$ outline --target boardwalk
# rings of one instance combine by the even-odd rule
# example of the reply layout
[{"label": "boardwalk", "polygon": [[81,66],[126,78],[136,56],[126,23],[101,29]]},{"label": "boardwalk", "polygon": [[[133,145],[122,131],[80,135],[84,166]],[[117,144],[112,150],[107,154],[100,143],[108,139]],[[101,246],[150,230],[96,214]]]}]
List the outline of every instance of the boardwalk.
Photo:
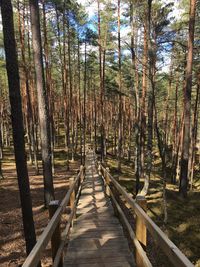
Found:
[{"label": "boardwalk", "polygon": [[117,218],[115,217],[112,205],[109,200],[105,195],[102,179],[98,175],[96,170],[92,153],[87,155],[86,170],[86,177],[83,186],[77,209],[76,218],[74,225],[70,234],[70,239],[64,260],[64,266],[73,267],[122,267],[135,266],[133,257],[129,249],[127,240],[124,236],[123,230]]}]

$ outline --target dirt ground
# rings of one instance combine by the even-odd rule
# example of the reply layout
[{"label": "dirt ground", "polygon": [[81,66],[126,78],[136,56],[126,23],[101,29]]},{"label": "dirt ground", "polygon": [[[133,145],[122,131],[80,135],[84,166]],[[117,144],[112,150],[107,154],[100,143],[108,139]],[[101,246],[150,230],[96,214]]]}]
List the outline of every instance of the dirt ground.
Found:
[{"label": "dirt ground", "polygon": [[[4,179],[0,181],[0,267],[13,267],[20,266],[23,262],[26,256],[25,251],[25,244],[23,236],[23,231],[22,218],[20,204],[19,193],[16,175],[13,152],[9,151],[5,151],[3,166],[3,171]],[[33,207],[34,218],[37,237],[41,234],[48,222],[48,210],[44,210],[43,184],[42,171],[40,165],[40,175],[35,175],[34,167],[29,165],[29,175]],[[56,151],[55,160],[55,173],[54,178],[55,198],[59,200],[63,198],[68,188],[68,179],[77,173],[80,164],[78,161],[70,162],[70,170],[67,172],[66,165],[66,159],[63,151]],[[44,260],[45,266],[49,266],[49,260]],[[48,248],[45,255],[50,255],[50,251]]]}]

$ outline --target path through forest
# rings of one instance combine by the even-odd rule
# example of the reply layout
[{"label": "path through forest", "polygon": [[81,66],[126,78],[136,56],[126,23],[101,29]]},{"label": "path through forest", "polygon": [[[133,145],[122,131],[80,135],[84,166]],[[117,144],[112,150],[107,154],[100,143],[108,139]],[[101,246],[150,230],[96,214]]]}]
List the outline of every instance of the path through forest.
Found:
[{"label": "path through forest", "polygon": [[83,185],[76,214],[77,218],[74,223],[69,239],[70,239],[64,262],[64,266],[73,267],[87,266],[88,267],[126,267],[135,266],[134,260],[128,246],[128,242],[124,235],[123,229],[118,219],[114,214],[114,211],[111,203],[109,199],[105,194],[103,181],[97,172],[93,152],[87,154],[86,171],[86,176]]}]

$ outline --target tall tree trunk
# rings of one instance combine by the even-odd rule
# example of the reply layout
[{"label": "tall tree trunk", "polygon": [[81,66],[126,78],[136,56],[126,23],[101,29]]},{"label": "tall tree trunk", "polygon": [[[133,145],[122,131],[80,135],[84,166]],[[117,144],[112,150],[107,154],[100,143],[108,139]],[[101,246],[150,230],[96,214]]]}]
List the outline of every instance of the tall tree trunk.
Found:
[{"label": "tall tree trunk", "polygon": [[1,127],[1,123],[0,125],[0,180],[4,178],[3,176],[2,167],[3,153],[3,147],[2,136]]},{"label": "tall tree trunk", "polygon": [[184,107],[185,113],[184,117],[183,140],[182,148],[181,163],[180,180],[179,191],[182,197],[185,198],[187,197],[188,177],[188,164],[189,158],[190,136],[190,116],[191,102],[192,80],[192,71],[193,53],[194,39],[195,23],[196,1],[197,0],[190,0],[190,4],[189,25],[188,48],[187,62],[186,69],[184,87]]},{"label": "tall tree trunk", "polygon": [[[199,102],[200,98],[199,99],[200,93],[200,84],[197,84],[197,88],[195,104],[193,119],[192,134],[191,150],[190,165],[188,176],[190,179],[190,190],[194,189],[193,188],[193,182],[194,170],[196,150],[197,135],[198,129],[198,117],[199,113],[198,110],[199,106]],[[199,73],[199,77],[200,79],[200,75]]]},{"label": "tall tree trunk", "polygon": [[80,150],[81,160],[81,164],[83,163],[82,150],[82,146],[83,142],[82,137],[82,109],[81,92],[81,70],[80,53],[80,41],[78,37],[78,86],[79,102],[79,116],[80,132]]},{"label": "tall tree trunk", "polygon": [[44,198],[45,206],[48,206],[49,203],[54,197],[53,179],[52,172],[51,148],[50,127],[50,122],[48,106],[47,98],[47,94],[45,86],[44,71],[43,64],[42,51],[42,47],[40,27],[39,9],[38,0],[29,0],[30,8],[31,20],[32,36],[32,40],[34,55],[34,59],[36,78],[37,93],[38,105],[39,118],[40,130],[41,143],[42,161],[43,167],[44,189]]},{"label": "tall tree trunk", "polygon": [[160,131],[159,131],[157,111],[155,104],[154,102],[155,118],[155,128],[157,136],[158,147],[160,156],[161,157],[162,165],[162,171],[163,193],[163,206],[164,216],[164,220],[163,220],[166,225],[168,218],[167,207],[166,190],[166,174],[167,176],[166,169],[166,143],[162,141]]},{"label": "tall tree trunk", "polygon": [[104,122],[104,104],[103,106],[104,100],[104,84],[103,77],[102,60],[102,48],[101,31],[101,25],[100,8],[100,2],[99,0],[97,1],[98,7],[98,33],[99,51],[99,68],[100,86],[100,100],[101,110],[101,124],[100,128],[101,138],[101,159],[103,162],[104,158]]},{"label": "tall tree trunk", "polygon": [[144,39],[143,44],[144,42],[143,53],[143,65],[142,84],[142,89],[141,108],[141,133],[140,137],[141,147],[141,177],[144,177],[144,168],[145,148],[145,144],[146,124],[146,103],[147,83],[147,77],[148,57],[148,17],[146,16],[144,23]]},{"label": "tall tree trunk", "polygon": [[178,100],[178,94],[179,80],[177,77],[177,80],[175,92],[175,96],[174,111],[173,132],[172,130],[173,136],[172,153],[172,165],[171,170],[172,168],[171,179],[171,183],[175,184],[176,180],[176,176],[175,172],[176,168],[176,158],[177,154],[176,154],[178,142],[178,129],[177,122]]},{"label": "tall tree trunk", "polygon": [[149,78],[148,99],[148,121],[147,126],[148,130],[147,147],[147,166],[146,171],[145,180],[143,188],[141,192],[142,195],[146,195],[148,192],[149,187],[150,177],[152,166],[152,158],[153,138],[153,114],[154,96],[155,68],[156,56],[155,51],[153,51],[152,43],[151,38],[151,10],[152,0],[148,0],[148,25],[147,30],[148,28],[148,35],[147,33],[148,39],[148,45],[149,67],[148,65],[149,71]]},{"label": "tall tree trunk", "polygon": [[83,108],[83,160],[85,166],[86,150],[86,94],[87,78],[87,48],[86,39],[85,42],[85,54],[84,71],[84,91]]},{"label": "tall tree trunk", "polygon": [[[34,135],[34,131],[33,112],[31,100],[30,90],[30,86],[29,81],[30,83],[29,75],[29,71],[27,67],[27,64],[25,54],[25,45],[24,41],[25,36],[24,28],[25,21],[24,16],[24,9],[23,12],[23,17],[21,21],[20,10],[20,2],[18,1],[19,24],[19,25],[20,43],[20,44],[23,67],[24,74],[25,78],[26,96],[27,100],[26,99],[27,107],[27,117],[28,131],[29,139],[31,144],[32,150],[31,148],[29,152],[31,155],[33,149],[34,158],[35,172],[37,176],[39,173],[39,169],[38,164],[36,147]],[[28,39],[28,46],[29,44],[29,37]],[[31,162],[32,160],[32,155],[31,157]],[[29,54],[29,58],[30,60],[30,56]]]},{"label": "tall tree trunk", "polygon": [[[136,187],[135,189],[136,195],[139,191],[140,186],[141,166],[141,146],[140,137],[142,132],[140,119],[141,117],[141,113],[139,95],[139,78],[137,65],[136,52],[136,45],[134,40],[135,36],[135,27],[133,19],[133,3],[131,0],[130,4],[131,16],[130,14],[131,32],[131,46],[132,64],[133,70],[134,84],[132,84],[132,87],[135,88],[135,96],[134,94],[135,102],[135,141],[136,145],[135,154],[135,167]],[[131,120],[130,123],[131,125]]]},{"label": "tall tree trunk", "polygon": [[[68,51],[68,66],[69,84],[69,103],[68,108],[69,120],[69,124],[71,121],[71,126],[70,128],[72,129],[71,132],[72,141],[71,144],[72,150],[71,148],[72,155],[73,157],[74,151],[73,137],[74,133],[74,125],[73,118],[74,114],[72,112],[73,98],[72,79],[72,75],[71,58],[71,39],[70,34],[71,36],[70,29],[70,23],[68,17],[69,19],[69,11],[67,11],[67,22],[66,20],[67,26],[67,31],[68,39],[67,37]],[[70,131],[69,130],[69,135],[70,135]],[[69,137],[70,140],[70,136]]]},{"label": "tall tree trunk", "polygon": [[20,90],[19,70],[18,67],[17,53],[15,40],[12,5],[10,0],[1,0],[1,10],[3,26],[4,42],[5,51],[6,57],[6,64],[8,80],[9,90],[9,94],[11,109],[11,116],[13,132],[13,137],[15,154],[15,158],[17,173],[21,204],[22,211],[23,225],[26,244],[26,250],[27,254],[29,254],[36,242],[36,238],[33,218],[32,207],[32,203],[31,199],[28,172],[26,160],[25,144],[24,139],[24,131],[22,110]]},{"label": "tall tree trunk", "polygon": [[121,171],[121,165],[122,147],[122,91],[121,93],[122,85],[121,60],[121,35],[120,31],[121,25],[120,11],[121,7],[121,2],[122,1],[118,0],[118,77],[119,81],[118,82],[119,100],[119,104],[118,119],[118,170]]},{"label": "tall tree trunk", "polygon": [[52,156],[51,158],[52,162],[52,171],[54,174],[54,135],[54,130],[53,111],[53,106],[52,87],[51,68],[50,62],[49,49],[48,39],[47,32],[46,12],[45,7],[45,1],[43,0],[42,5],[43,19],[43,23],[44,43],[44,50],[45,70],[45,75],[46,91],[48,102],[49,115],[50,131],[51,152]]}]

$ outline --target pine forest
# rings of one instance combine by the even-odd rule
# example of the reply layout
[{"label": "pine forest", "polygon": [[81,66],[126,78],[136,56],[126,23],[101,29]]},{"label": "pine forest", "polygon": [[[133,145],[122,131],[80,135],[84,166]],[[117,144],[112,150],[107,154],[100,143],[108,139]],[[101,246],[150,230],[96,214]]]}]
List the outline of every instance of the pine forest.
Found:
[{"label": "pine forest", "polygon": [[[19,267],[55,266],[110,267],[142,266],[169,267],[200,266],[200,81],[200,0],[0,0],[0,266]],[[93,251],[92,243],[98,240],[103,246]],[[99,204],[98,194],[104,197],[105,206]],[[80,223],[80,219],[88,216],[89,221]],[[125,251],[133,256],[124,256]],[[129,244],[125,250],[123,242]],[[119,235],[117,228],[122,229]],[[88,209],[92,204],[93,210]]]}]

